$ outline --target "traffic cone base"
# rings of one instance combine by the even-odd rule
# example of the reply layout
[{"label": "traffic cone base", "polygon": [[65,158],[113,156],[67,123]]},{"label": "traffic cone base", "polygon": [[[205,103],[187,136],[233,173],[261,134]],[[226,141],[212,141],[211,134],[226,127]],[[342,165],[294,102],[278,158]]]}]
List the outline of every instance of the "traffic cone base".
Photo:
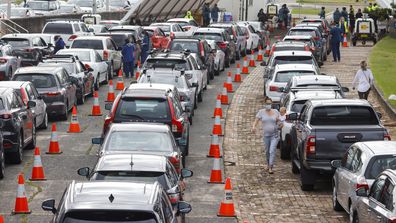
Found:
[{"label": "traffic cone base", "polygon": [[217,216],[222,217],[236,217],[235,213],[235,209],[233,200],[233,196],[231,182],[230,178],[227,178],[224,190],[225,195],[223,200],[220,205],[219,211],[217,215]]},{"label": "traffic cone base", "polygon": [[71,121],[69,126],[69,130],[66,132],[71,133],[79,133],[81,132],[80,127],[78,120],[77,114],[77,110],[75,106],[73,106],[72,113]]},{"label": "traffic cone base", "polygon": [[24,182],[24,178],[22,173],[21,172],[18,176],[18,182],[16,199],[15,203],[15,207],[13,211],[12,210],[12,214],[30,214],[31,212],[31,211],[28,206],[28,202],[25,189]]},{"label": "traffic cone base", "polygon": [[34,153],[34,161],[32,170],[32,174],[30,180],[31,181],[42,181],[46,180],[44,173],[44,170],[42,164],[40,155],[40,151],[38,147],[36,147]]}]

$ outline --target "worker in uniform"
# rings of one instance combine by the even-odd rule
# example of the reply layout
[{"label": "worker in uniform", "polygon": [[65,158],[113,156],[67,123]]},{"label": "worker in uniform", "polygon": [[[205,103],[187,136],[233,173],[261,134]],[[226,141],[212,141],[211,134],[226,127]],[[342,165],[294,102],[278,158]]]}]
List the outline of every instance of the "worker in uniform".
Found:
[{"label": "worker in uniform", "polygon": [[122,54],[123,68],[125,76],[128,78],[129,76],[132,77],[134,76],[134,61],[135,47],[130,38],[126,39],[125,38],[125,43],[122,47],[122,51],[121,52]]},{"label": "worker in uniform", "polygon": [[194,19],[192,15],[191,11],[187,11],[186,16],[184,18],[193,20]]},{"label": "worker in uniform", "polygon": [[331,37],[331,42],[333,58],[333,62],[340,62],[340,56],[341,58],[340,51],[340,43],[342,40],[341,35],[342,37],[342,32],[340,28],[339,29],[339,24],[336,24],[332,23],[332,27],[330,31]]},{"label": "worker in uniform", "polygon": [[150,37],[147,31],[145,30],[144,29],[143,34],[144,34],[142,47],[141,54],[141,64],[143,64],[147,58],[151,47],[150,46],[151,44]]},{"label": "worker in uniform", "polygon": [[337,7],[333,14],[333,20],[335,24],[339,23],[340,17],[341,17],[341,13]]},{"label": "worker in uniform", "polygon": [[325,9],[325,7],[322,7],[320,12],[319,15],[321,19],[325,19],[326,14]]}]

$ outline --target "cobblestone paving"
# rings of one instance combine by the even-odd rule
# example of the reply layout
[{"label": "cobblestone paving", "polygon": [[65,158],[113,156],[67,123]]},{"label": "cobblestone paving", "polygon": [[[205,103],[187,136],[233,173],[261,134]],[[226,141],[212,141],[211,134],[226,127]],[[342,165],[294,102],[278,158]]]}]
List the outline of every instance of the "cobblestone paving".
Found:
[{"label": "cobblestone paving", "polygon": [[[259,130],[254,135],[250,131],[256,113],[263,105],[263,67],[258,67],[245,79],[236,92],[228,109],[225,130],[225,136],[223,144],[226,175],[231,177],[234,188],[234,201],[238,209],[238,222],[246,221],[250,223],[255,222],[259,223],[264,222],[347,222],[348,218],[345,212],[333,212],[331,201],[331,184],[329,180],[321,180],[316,186],[315,191],[309,192],[304,192],[300,189],[299,176],[291,173],[291,166],[290,161],[281,161],[278,151],[275,167],[275,174],[271,175],[264,171],[264,162],[263,145]],[[322,72],[339,77],[342,84],[352,89],[351,82],[361,60],[367,58],[370,48],[366,47],[342,48],[343,62],[335,64],[330,61],[323,66]],[[351,92],[349,97],[357,97],[356,92]],[[374,103],[377,109],[382,110]],[[385,122],[390,121],[385,118]]]}]

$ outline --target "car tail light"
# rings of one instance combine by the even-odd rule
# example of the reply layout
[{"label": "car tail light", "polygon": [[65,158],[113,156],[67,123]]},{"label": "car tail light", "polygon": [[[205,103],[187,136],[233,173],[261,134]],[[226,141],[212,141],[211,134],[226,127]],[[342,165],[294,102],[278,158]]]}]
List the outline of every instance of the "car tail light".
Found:
[{"label": "car tail light", "polygon": [[13,144],[12,146],[12,143],[8,143],[4,142],[3,145],[4,150],[5,149],[12,148]]},{"label": "car tail light", "polygon": [[32,48],[28,48],[24,50],[27,52],[33,52],[33,49]]},{"label": "car tail light", "polygon": [[10,113],[2,113],[1,115],[0,113],[0,118],[3,119],[11,119],[12,118],[12,114]]},{"label": "car tail light", "polygon": [[204,49],[203,44],[201,41],[199,45],[201,57],[205,57]]},{"label": "car tail light", "polygon": [[26,92],[24,88],[22,86],[21,91],[21,93],[22,99],[25,105],[27,105],[28,99],[27,93]]},{"label": "car tail light", "polygon": [[88,69],[92,67],[88,64],[84,64],[85,68]]},{"label": "car tail light", "polygon": [[49,92],[48,91],[47,96],[57,96],[61,94],[61,92],[59,91],[55,92]]},{"label": "car tail light", "polygon": [[306,153],[307,155],[314,154],[315,154],[316,139],[315,136],[308,136],[306,144]]},{"label": "car tail light", "polygon": [[391,136],[389,134],[385,134],[384,137],[384,141],[391,141]]},{"label": "car tail light", "polygon": [[182,133],[183,129],[183,127],[182,122],[176,119],[175,112],[171,101],[168,98],[168,102],[170,109],[172,118],[171,127],[172,132],[175,132]]},{"label": "car tail light", "polygon": [[103,53],[103,58],[104,60],[108,60],[109,56],[109,52],[106,50],[104,50]]},{"label": "car tail light", "polygon": [[365,188],[367,191],[369,188],[368,184],[365,178],[363,177],[358,177],[357,179],[356,186],[356,190],[361,188]]},{"label": "car tail light", "polygon": [[270,86],[269,89],[271,91],[278,91],[279,88],[276,86]]},{"label": "car tail light", "polygon": [[171,193],[173,194],[168,194],[168,196],[170,200],[170,201],[172,204],[176,204],[180,199],[180,197],[179,193]]},{"label": "car tail light", "polygon": [[75,35],[71,35],[68,40],[68,41],[72,41],[79,36]]},{"label": "car tail light", "polygon": [[388,223],[396,223],[396,218],[390,218],[388,221]]},{"label": "car tail light", "polygon": [[218,48],[225,49],[227,48],[227,44],[224,42],[217,42],[217,45],[220,47]]},{"label": "car tail light", "polygon": [[169,159],[172,164],[175,168],[178,174],[179,173],[180,173],[181,170],[180,165],[180,159],[179,159],[176,157],[170,157]]},{"label": "car tail light", "polygon": [[4,64],[7,63],[7,59],[3,58],[0,58],[0,64]]},{"label": "car tail light", "polygon": [[320,40],[320,37],[314,37],[315,42],[316,41]]}]

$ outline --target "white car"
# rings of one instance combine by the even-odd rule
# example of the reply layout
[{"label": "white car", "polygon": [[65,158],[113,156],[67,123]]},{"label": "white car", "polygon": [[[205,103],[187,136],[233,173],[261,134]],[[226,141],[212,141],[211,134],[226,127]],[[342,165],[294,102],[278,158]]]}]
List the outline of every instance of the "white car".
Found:
[{"label": "white car", "polygon": [[[93,13],[93,4],[94,4],[93,0],[69,0],[68,3],[71,4],[75,4],[79,6],[82,11],[82,12],[87,13]],[[105,6],[103,1],[101,0],[95,0],[96,2],[96,8],[97,12],[100,11],[104,11],[105,8],[103,7]]]},{"label": "white car", "polygon": [[78,5],[74,4],[61,4],[60,6],[59,13],[62,14],[66,14],[81,13],[82,11],[82,10]]},{"label": "white car", "polygon": [[107,61],[110,67],[110,73],[108,78],[111,79],[115,76],[122,67],[122,57],[120,49],[116,44],[110,37],[98,36],[91,36],[87,37],[79,37],[74,40],[71,45],[69,49],[77,49],[75,48],[83,49],[93,49],[97,51],[102,57],[104,61]]},{"label": "white car", "polygon": [[182,27],[184,31],[189,32],[191,32],[191,36],[195,30],[199,28],[199,26],[196,21],[192,19],[182,18],[175,18],[167,20],[167,23],[174,23],[178,24]]},{"label": "white car", "polygon": [[35,0],[31,0],[33,1],[28,1],[26,2],[27,8],[29,8],[33,11],[35,15],[42,15],[40,16],[47,15],[56,15],[58,12],[60,5],[59,1],[53,1]]},{"label": "white car", "polygon": [[[196,53],[191,53],[192,57],[193,55],[194,60],[192,60],[194,70],[197,66],[198,70],[198,71],[202,72],[201,73],[202,78],[202,82],[203,90],[206,90],[209,83],[210,76],[209,78],[209,76],[207,67],[205,66],[203,62],[200,58]],[[195,62],[196,64],[196,65],[194,64]]]},{"label": "white car", "polygon": [[247,22],[238,22],[237,24],[239,25],[244,32],[247,37],[247,48],[249,54],[251,50],[259,48],[258,47],[260,42],[260,38],[258,34],[256,32],[252,25],[251,25]]},{"label": "white car", "polygon": [[99,90],[100,83],[107,83],[109,74],[108,76],[109,71],[107,62],[102,60],[102,58],[96,50],[90,49],[62,49],[55,54],[60,55],[72,55],[77,56],[82,63],[84,63],[85,67],[89,68],[89,67],[93,69],[92,74],[93,72],[95,90]]},{"label": "white car", "polygon": [[219,47],[216,42],[217,41],[211,40],[206,40],[211,47],[212,49],[216,50],[215,57],[215,62],[214,66],[215,71],[215,75],[219,75],[220,73],[220,71],[224,71],[225,67],[225,54]]},{"label": "white car", "polygon": [[279,88],[284,88],[292,77],[294,76],[313,75],[317,75],[317,70],[315,66],[307,64],[282,64],[277,66],[269,73],[268,77],[263,77],[265,78],[264,91],[264,95],[272,99],[273,102],[280,102],[281,97],[282,93]]},{"label": "white car", "polygon": [[158,27],[161,28],[164,33],[172,38],[176,37],[183,37],[192,36],[193,33],[191,32],[184,32],[184,31],[181,25],[177,23],[152,23],[150,26]]},{"label": "white car", "polygon": [[80,36],[89,36],[93,35],[89,31],[85,23],[84,23],[80,21],[70,20],[64,19],[66,20],[53,21],[47,22],[42,31],[42,33],[47,34],[55,34],[60,35],[65,43],[66,47],[69,47],[72,41],[76,38]]}]

